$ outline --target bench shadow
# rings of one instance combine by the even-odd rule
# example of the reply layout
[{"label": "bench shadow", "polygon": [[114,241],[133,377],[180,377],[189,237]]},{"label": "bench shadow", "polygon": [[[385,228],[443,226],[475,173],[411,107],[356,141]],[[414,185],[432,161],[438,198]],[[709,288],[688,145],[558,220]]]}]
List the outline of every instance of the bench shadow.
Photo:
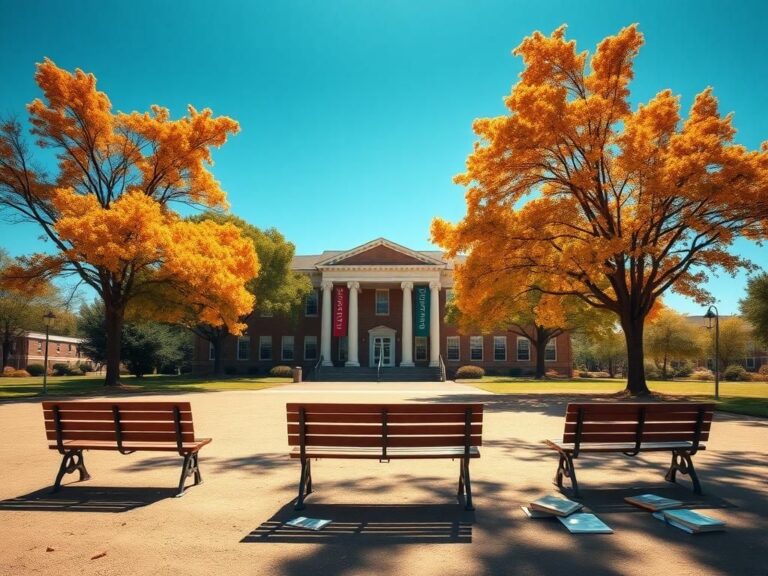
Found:
[{"label": "bench shadow", "polygon": [[[379,505],[312,504],[305,510],[296,512],[291,501],[242,539],[240,543],[309,543],[351,545],[429,543],[471,543],[474,512],[466,511],[458,504],[422,505],[417,504]],[[318,531],[289,526],[285,522],[306,514],[314,518],[333,520],[330,524]]]},{"label": "bench shadow", "polygon": [[18,497],[0,501],[0,511],[81,512],[120,513],[143,507],[168,498],[173,498],[177,492],[177,489],[149,488],[123,488],[80,486],[65,486],[57,493],[52,494],[49,487]]}]

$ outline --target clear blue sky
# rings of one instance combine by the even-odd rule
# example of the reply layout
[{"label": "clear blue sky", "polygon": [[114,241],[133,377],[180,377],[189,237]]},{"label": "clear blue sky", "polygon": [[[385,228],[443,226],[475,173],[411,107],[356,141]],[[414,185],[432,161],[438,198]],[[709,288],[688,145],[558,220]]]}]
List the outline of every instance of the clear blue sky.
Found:
[{"label": "clear blue sky", "polygon": [[[243,131],[216,154],[215,174],[229,194],[233,212],[258,226],[279,228],[302,254],[350,247],[381,236],[417,249],[429,249],[429,223],[435,215],[458,221],[464,213],[463,189],[452,183],[452,176],[461,171],[474,139],[470,128],[474,118],[504,113],[502,101],[521,71],[521,62],[509,52],[536,28],[548,33],[564,22],[581,49],[593,50],[599,39],[637,21],[647,40],[637,61],[631,98],[640,103],[667,86],[681,95],[686,110],[696,92],[713,85],[723,111],[734,111],[739,142],[753,148],[768,137],[768,44],[765,40],[768,2],[657,1],[625,2],[474,0],[470,1],[356,0],[233,2],[134,0],[129,2],[0,0],[0,114],[25,115],[24,105],[40,94],[33,80],[34,64],[47,56],[68,70],[78,67],[95,74],[117,110],[146,110],[152,103],[167,106],[176,117],[184,113],[187,103],[238,119]],[[0,225],[0,244],[15,255],[44,248],[34,227]],[[723,313],[735,312],[745,279],[724,277],[710,284]],[[701,307],[673,295],[666,303],[686,313],[701,313]],[[741,243],[738,249],[764,267],[765,252]]]}]

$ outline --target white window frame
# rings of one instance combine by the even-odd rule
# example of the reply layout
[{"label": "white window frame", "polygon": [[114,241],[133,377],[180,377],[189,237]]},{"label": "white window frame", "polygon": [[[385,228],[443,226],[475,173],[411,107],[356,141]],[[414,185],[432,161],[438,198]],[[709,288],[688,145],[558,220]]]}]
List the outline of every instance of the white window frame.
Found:
[{"label": "white window frame", "polygon": [[[446,339],[446,359],[449,361],[461,361],[461,355],[460,336],[447,336]],[[451,358],[450,352],[452,348],[451,346],[451,342],[455,342],[456,358]]]},{"label": "white window frame", "polygon": [[[469,358],[470,362],[477,361],[484,361],[484,339],[482,335],[478,336],[469,336]],[[479,338],[479,343],[480,357],[478,358],[473,357],[473,351],[477,349],[478,347],[476,343]]]},{"label": "white window frame", "polygon": [[755,358],[754,356],[750,356],[745,358],[745,365],[747,369],[752,369],[754,370],[756,365]]},{"label": "white window frame", "polygon": [[[389,289],[376,289],[375,292],[374,304],[374,308],[375,316],[390,316],[390,293]],[[379,312],[379,296],[380,292],[386,294],[386,303],[387,307],[386,312]]]},{"label": "white window frame", "polygon": [[[548,342],[545,348],[544,358],[546,362],[556,362],[558,357],[557,352],[557,342],[555,338],[551,338]],[[548,355],[549,352],[554,352],[553,358],[549,358]]]},{"label": "white window frame", "polygon": [[[260,336],[259,339],[259,353],[258,351],[260,361],[271,361],[273,357],[273,351],[272,336]],[[269,343],[269,356],[265,358],[262,354],[265,341]]]},{"label": "white window frame", "polygon": [[[529,338],[519,336],[517,337],[516,354],[516,360],[519,362],[526,362],[531,360],[531,343]],[[520,346],[521,342],[527,342],[527,358],[521,358],[520,355],[521,350]]]},{"label": "white window frame", "polygon": [[[428,341],[427,337],[421,336],[415,336],[414,339],[414,361],[427,361],[429,356],[428,349]],[[419,342],[423,342],[423,348],[424,354],[421,358],[418,353],[419,349]]]},{"label": "white window frame", "polygon": [[[493,336],[493,360],[502,362],[507,360],[507,354],[508,356],[507,347],[507,336]],[[504,353],[503,358],[497,358],[497,342],[503,342],[503,347]]]},{"label": "white window frame", "polygon": [[[304,360],[314,361],[318,359],[319,357],[318,340],[317,336],[313,335],[304,335]],[[314,357],[308,357],[307,352],[307,342],[314,342],[315,349],[315,353]]]},{"label": "white window frame", "polygon": [[[285,335],[281,337],[281,360],[286,361],[295,361],[296,356],[295,351],[295,339],[293,335]],[[292,354],[290,358],[287,358],[285,354],[286,348],[286,343],[290,342]]]},{"label": "white window frame", "polygon": [[[250,336],[239,336],[237,342],[237,351],[236,356],[238,361],[246,361],[250,359]],[[245,358],[241,354],[241,349],[242,351],[241,344],[243,343],[247,343]]]},{"label": "white window frame", "polygon": [[[305,297],[305,301],[304,312],[305,317],[317,317],[319,313],[319,305],[320,303],[318,290],[312,289],[310,293]],[[314,298],[315,306],[315,313],[308,313],[308,306],[310,301],[310,297]]]},{"label": "white window frame", "polygon": [[43,342],[39,340],[37,342],[38,346],[37,350],[38,352],[42,352],[43,350]]}]

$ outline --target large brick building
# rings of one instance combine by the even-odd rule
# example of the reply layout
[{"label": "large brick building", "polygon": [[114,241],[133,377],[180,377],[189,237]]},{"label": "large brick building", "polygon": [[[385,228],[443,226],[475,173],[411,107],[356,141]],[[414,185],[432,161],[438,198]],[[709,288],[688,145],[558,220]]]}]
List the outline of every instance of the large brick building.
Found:
[{"label": "large brick building", "polygon": [[[310,276],[313,289],[298,317],[293,319],[255,315],[249,320],[247,332],[239,337],[229,337],[223,347],[223,366],[228,373],[263,374],[275,365],[303,366],[305,373],[317,365],[321,366],[320,373],[345,368],[350,372],[381,364],[384,369],[397,367],[405,379],[408,375],[401,369],[437,368],[442,360],[450,376],[460,365],[481,365],[488,373],[509,374],[528,374],[534,371],[535,355],[531,342],[510,332],[491,334],[462,334],[444,322],[445,305],[453,286],[453,262],[446,259],[440,251],[415,251],[387,240],[380,238],[349,250],[324,252],[318,255],[300,255],[293,258],[292,269]],[[547,368],[570,376],[572,363],[570,335],[564,334],[552,341],[546,351]],[[204,372],[213,368],[212,350],[208,342],[198,339],[196,351],[197,370]]]},{"label": "large brick building", "polygon": [[[9,351],[8,365],[18,369],[24,369],[30,364],[44,364],[46,335],[42,333],[29,331],[15,339]],[[91,363],[90,359],[84,356],[80,350],[81,338],[50,334],[48,338],[48,368],[51,369],[53,365],[59,363],[73,366],[83,363]]]}]

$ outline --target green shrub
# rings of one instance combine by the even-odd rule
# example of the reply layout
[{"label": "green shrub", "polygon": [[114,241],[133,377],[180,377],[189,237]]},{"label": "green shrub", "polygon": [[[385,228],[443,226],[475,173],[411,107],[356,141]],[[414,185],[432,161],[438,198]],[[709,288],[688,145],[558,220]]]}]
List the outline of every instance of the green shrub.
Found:
[{"label": "green shrub", "polygon": [[523,372],[521,368],[519,367],[511,367],[508,372],[509,376],[515,377],[522,376]]},{"label": "green shrub", "polygon": [[84,363],[82,363],[77,365],[78,369],[84,373],[85,374],[90,372],[94,372],[94,368],[92,364],[88,362]]},{"label": "green shrub", "polygon": [[731,381],[746,381],[751,380],[746,370],[743,366],[734,364],[728,366],[723,372],[723,376],[724,380]]},{"label": "green shrub", "polygon": [[72,370],[68,364],[64,363],[54,363],[52,369],[53,375],[58,376],[65,376],[72,375]]},{"label": "green shrub", "polygon": [[[661,378],[661,369],[657,368],[655,364],[646,362],[644,366],[645,370],[645,375],[647,379],[653,380],[657,380]],[[671,374],[671,369],[668,368],[668,374]]]},{"label": "green shrub", "polygon": [[485,371],[482,367],[470,365],[459,367],[456,373],[456,379],[481,379],[485,375]]},{"label": "green shrub", "polygon": [[693,373],[693,368],[691,364],[687,362],[681,362],[674,370],[674,377],[688,377]]},{"label": "green shrub", "polygon": [[714,380],[714,375],[712,371],[708,369],[704,368],[697,368],[691,373],[691,378],[698,381],[707,381]]},{"label": "green shrub", "polygon": [[584,370],[579,370],[576,375],[580,378],[590,378],[590,374],[588,371]]},{"label": "green shrub", "polygon": [[282,365],[278,365],[271,368],[268,374],[273,377],[284,377],[291,378],[293,374],[291,366]]},{"label": "green shrub", "polygon": [[42,364],[36,363],[31,363],[33,364],[28,364],[26,369],[28,373],[32,376],[41,376],[45,373],[45,368]]}]

